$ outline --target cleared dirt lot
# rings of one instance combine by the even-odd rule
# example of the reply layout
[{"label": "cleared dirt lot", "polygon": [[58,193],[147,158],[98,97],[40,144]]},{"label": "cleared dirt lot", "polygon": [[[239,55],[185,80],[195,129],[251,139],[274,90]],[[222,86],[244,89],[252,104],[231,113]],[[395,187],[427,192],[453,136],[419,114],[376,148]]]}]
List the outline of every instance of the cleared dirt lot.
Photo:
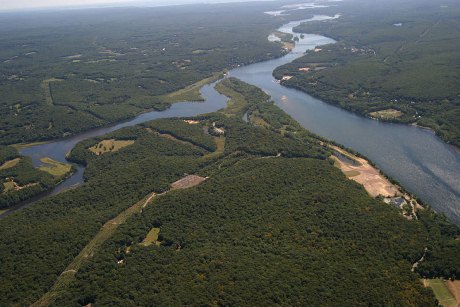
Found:
[{"label": "cleared dirt lot", "polygon": [[331,156],[335,161],[335,163],[342,171],[346,175],[351,179],[363,185],[366,190],[371,196],[376,197],[380,195],[387,197],[399,196],[401,193],[398,188],[398,187],[393,184],[380,173],[378,169],[369,164],[367,160],[354,156],[338,147],[332,145],[331,148],[343,155],[357,162],[358,163],[349,163],[335,156]]},{"label": "cleared dirt lot", "polygon": [[197,185],[206,180],[206,178],[196,175],[189,175],[171,184],[171,190],[180,189],[184,189],[192,187]]}]

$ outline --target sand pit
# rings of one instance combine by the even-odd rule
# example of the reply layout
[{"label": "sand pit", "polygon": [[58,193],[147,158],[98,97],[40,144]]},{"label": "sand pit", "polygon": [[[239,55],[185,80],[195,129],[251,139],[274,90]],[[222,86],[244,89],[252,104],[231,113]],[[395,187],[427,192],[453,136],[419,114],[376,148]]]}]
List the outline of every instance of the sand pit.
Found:
[{"label": "sand pit", "polygon": [[376,197],[380,195],[387,197],[399,196],[402,195],[397,186],[393,184],[380,173],[378,169],[369,164],[367,160],[354,156],[340,148],[335,146],[330,147],[342,155],[357,162],[355,163],[350,163],[333,155],[332,157],[336,162],[336,164],[342,171],[345,174],[351,179],[363,185],[366,190],[372,197]]}]

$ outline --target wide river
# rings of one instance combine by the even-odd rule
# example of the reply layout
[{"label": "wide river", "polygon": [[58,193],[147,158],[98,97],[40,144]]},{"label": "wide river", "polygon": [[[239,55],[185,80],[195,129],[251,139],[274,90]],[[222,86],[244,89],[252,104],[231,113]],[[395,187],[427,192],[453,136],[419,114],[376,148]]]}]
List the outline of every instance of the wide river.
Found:
[{"label": "wide river", "polygon": [[[293,34],[299,38],[293,51],[281,58],[238,68],[231,70],[228,74],[261,88],[271,96],[277,105],[303,125],[308,130],[358,151],[370,159],[384,172],[398,181],[407,189],[439,212],[443,212],[455,223],[460,224],[460,151],[443,142],[430,131],[412,126],[384,123],[358,116],[323,102],[297,90],[285,88],[276,82],[272,76],[272,72],[276,67],[288,63],[301,56],[305,51],[324,44],[335,43],[332,39],[323,36],[306,34],[303,38],[292,32],[292,28],[303,22],[311,20],[325,20],[336,17],[316,16],[311,19],[289,23],[281,27],[280,31]],[[206,101],[201,103],[177,103],[164,112],[153,112],[145,113],[131,120],[108,127],[94,130],[66,139],[21,150],[21,154],[32,157],[36,165],[40,164],[39,158],[47,156],[59,161],[65,161],[65,155],[78,141],[108,133],[126,126],[130,126],[154,119],[181,116],[190,116],[215,111],[225,106],[227,98],[217,93],[212,84],[202,88],[202,94]],[[56,194],[67,188],[82,183],[83,167],[79,166],[76,173],[48,194]]]}]

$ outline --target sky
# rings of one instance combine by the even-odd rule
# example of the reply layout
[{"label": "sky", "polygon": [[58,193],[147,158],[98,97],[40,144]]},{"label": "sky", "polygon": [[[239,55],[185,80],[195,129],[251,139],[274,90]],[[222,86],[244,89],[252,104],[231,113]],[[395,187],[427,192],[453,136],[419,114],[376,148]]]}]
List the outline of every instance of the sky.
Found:
[{"label": "sky", "polygon": [[43,8],[50,7],[73,6],[89,6],[105,4],[121,3],[134,2],[133,0],[0,0],[0,10],[16,10],[20,9]]},{"label": "sky", "polygon": [[122,5],[130,5],[148,4],[149,6],[153,6],[196,3],[230,2],[238,2],[242,0],[0,0],[0,11],[18,10],[27,9],[61,7],[99,6]]}]

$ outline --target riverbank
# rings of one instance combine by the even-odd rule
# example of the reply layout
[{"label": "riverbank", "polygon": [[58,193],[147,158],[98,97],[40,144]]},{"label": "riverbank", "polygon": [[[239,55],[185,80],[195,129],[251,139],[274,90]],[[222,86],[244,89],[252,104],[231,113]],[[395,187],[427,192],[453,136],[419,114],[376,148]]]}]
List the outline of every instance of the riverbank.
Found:
[{"label": "riverbank", "polygon": [[308,88],[294,84],[292,84],[292,79],[295,78],[295,74],[291,73],[282,76],[274,74],[273,75],[279,84],[287,88],[295,89],[311,96],[315,98],[331,105],[342,109],[353,114],[376,121],[386,123],[398,124],[410,126],[420,129],[426,130],[432,133],[441,141],[447,145],[452,146],[455,150],[460,151],[460,144],[453,143],[451,139],[444,137],[441,130],[433,128],[432,126],[424,125],[417,122],[400,119],[396,117],[392,118],[377,117],[373,116],[369,113],[364,113],[353,106],[345,106],[342,104],[331,100],[315,91],[312,91],[310,87]]},{"label": "riverbank", "polygon": [[[350,148],[368,158],[389,177],[394,179],[409,192],[438,212],[443,212],[455,223],[460,224],[460,162],[460,152],[454,147],[442,141],[430,131],[412,126],[373,120],[342,109],[315,98],[303,91],[283,86],[275,81],[271,74],[276,68],[292,62],[303,56],[306,50],[325,49],[319,46],[334,44],[334,40],[320,35],[306,34],[301,37],[299,33],[292,32],[292,26],[308,21],[292,22],[280,28],[279,31],[290,33],[299,38],[293,51],[282,58],[240,68],[230,71],[229,75],[261,88],[272,97],[276,104],[305,128],[315,134]],[[320,18],[315,19],[327,20],[333,17]]]},{"label": "riverbank", "polygon": [[417,219],[417,211],[425,208],[419,203],[415,197],[404,191],[404,189],[396,184],[391,182],[380,170],[374,166],[367,160],[341,148],[334,145],[326,145],[336,153],[330,157],[334,161],[334,165],[342,171],[346,177],[362,185],[369,194],[371,196],[375,198],[380,197],[387,204],[397,206],[401,211],[403,216],[410,220]]},{"label": "riverbank", "polygon": [[[459,25],[449,23],[459,16],[458,4],[450,6],[451,10],[440,9],[436,4],[423,3],[415,10],[413,4],[406,3],[411,9],[401,10],[399,5],[376,9],[374,6],[354,8],[352,3],[342,2],[328,13],[338,10],[342,11],[342,17],[334,22],[302,24],[292,30],[296,33],[315,33],[334,38],[336,42],[313,51],[308,51],[297,59],[278,68],[273,74],[280,81],[284,75],[294,76],[283,84],[303,91],[326,102],[363,116],[378,118],[383,121],[407,124],[415,123],[419,126],[427,127],[436,131],[437,136],[447,143],[459,147],[460,141],[459,84],[453,80],[458,79],[459,72],[450,56],[456,48],[460,33]],[[398,111],[392,116],[379,116],[387,110]],[[411,20],[410,24],[393,23],[399,19]],[[436,64],[433,61],[432,49],[436,51]],[[298,70],[304,67],[310,67],[309,72]],[[316,70],[314,66],[321,66],[322,70]],[[438,39],[442,32],[442,44]]]},{"label": "riverbank", "polygon": [[[307,34],[297,42],[293,51],[280,58],[234,69],[227,73],[260,88],[273,97],[277,105],[290,115],[309,131],[359,152],[374,162],[384,173],[400,182],[410,193],[415,195],[439,212],[444,212],[455,222],[460,223],[460,202],[459,189],[455,186],[456,178],[460,177],[460,154],[444,144],[426,130],[394,124],[388,124],[354,116],[350,113],[326,104],[300,92],[286,88],[274,82],[271,76],[274,69],[301,56],[305,50],[310,50],[333,41],[325,37]],[[190,116],[215,111],[224,106],[227,99],[216,92],[212,85],[206,85],[201,90],[206,102],[173,104],[170,109],[160,112],[150,112],[141,115],[132,120],[106,128],[97,129],[68,139],[23,150],[22,154],[31,156],[35,161],[43,155],[49,156],[57,161],[65,160],[65,156],[79,141],[108,133],[118,129],[162,117]],[[279,30],[287,33],[304,20],[283,25]],[[75,181],[82,181],[83,168],[75,177]],[[333,17],[315,17],[311,20],[332,19]]]}]

